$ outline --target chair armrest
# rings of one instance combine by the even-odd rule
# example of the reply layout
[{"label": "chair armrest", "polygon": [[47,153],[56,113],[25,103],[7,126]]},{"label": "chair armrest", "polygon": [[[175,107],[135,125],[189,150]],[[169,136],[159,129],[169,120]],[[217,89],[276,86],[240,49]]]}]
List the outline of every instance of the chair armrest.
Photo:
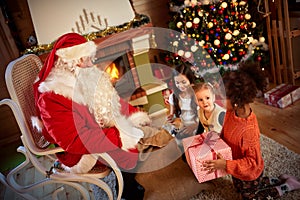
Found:
[{"label": "chair armrest", "polygon": [[104,153],[91,154],[96,158],[94,159],[98,159],[98,157],[100,157],[108,163],[111,168],[115,169],[119,169],[119,168],[116,163],[109,154],[104,152]]}]

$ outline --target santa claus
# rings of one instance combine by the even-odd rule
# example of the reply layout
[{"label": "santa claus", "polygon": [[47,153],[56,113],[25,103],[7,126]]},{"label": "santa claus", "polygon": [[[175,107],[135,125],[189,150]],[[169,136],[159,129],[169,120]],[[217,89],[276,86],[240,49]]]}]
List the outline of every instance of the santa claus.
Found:
[{"label": "santa claus", "polygon": [[[77,173],[82,173],[91,169],[95,164],[99,166],[102,165],[101,161],[93,159],[90,154],[106,152],[112,157],[123,171],[130,170],[136,167],[138,156],[137,143],[144,135],[143,131],[137,127],[148,124],[150,120],[146,113],[140,112],[120,98],[110,82],[106,73],[93,65],[91,61],[95,55],[97,47],[93,41],[87,42],[85,38],[75,33],[69,33],[60,37],[54,45],[44,64],[34,85],[35,98],[38,116],[32,121],[35,125],[43,134],[48,141],[63,148],[64,152],[57,154],[57,158],[69,171]],[[132,176],[125,175],[124,178],[125,185],[123,194],[141,193],[140,190],[134,192],[135,188],[140,188],[137,182],[125,179]],[[129,184],[125,184],[127,180]]]}]

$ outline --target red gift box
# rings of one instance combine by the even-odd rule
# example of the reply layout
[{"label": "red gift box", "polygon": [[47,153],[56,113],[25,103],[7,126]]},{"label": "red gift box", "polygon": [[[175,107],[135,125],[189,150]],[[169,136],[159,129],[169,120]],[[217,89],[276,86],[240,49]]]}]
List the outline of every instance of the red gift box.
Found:
[{"label": "red gift box", "polygon": [[280,108],[284,108],[294,103],[295,101],[300,99],[300,87],[298,86],[291,85],[287,84],[282,84],[270,90],[264,94],[264,102],[265,104]]},{"label": "red gift box", "polygon": [[208,160],[213,160],[217,159],[217,154],[220,153],[224,159],[228,160],[232,160],[232,155],[231,148],[220,138],[218,133],[213,131],[209,132],[206,132],[200,135],[192,136],[193,137],[184,138],[182,141],[184,148],[187,161],[199,183],[205,182],[217,178],[227,175],[226,170],[217,170],[209,174],[208,171],[203,171],[203,167],[202,165],[203,161]]}]

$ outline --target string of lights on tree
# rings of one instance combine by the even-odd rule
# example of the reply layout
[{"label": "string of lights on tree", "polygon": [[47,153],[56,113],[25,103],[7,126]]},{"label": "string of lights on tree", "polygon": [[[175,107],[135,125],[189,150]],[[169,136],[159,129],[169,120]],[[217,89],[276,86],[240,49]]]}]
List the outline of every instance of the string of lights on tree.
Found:
[{"label": "string of lights on tree", "polygon": [[176,52],[166,56],[165,60],[171,64],[177,64],[183,61],[188,61],[194,65],[194,70],[202,71],[210,68],[224,66],[234,66],[242,60],[250,58],[260,62],[263,58],[267,48],[262,32],[261,28],[258,27],[256,22],[252,20],[252,17],[248,9],[248,4],[247,0],[236,0],[210,1],[184,0],[172,0],[170,4],[173,15],[168,27],[176,31],[170,33],[170,52]]}]

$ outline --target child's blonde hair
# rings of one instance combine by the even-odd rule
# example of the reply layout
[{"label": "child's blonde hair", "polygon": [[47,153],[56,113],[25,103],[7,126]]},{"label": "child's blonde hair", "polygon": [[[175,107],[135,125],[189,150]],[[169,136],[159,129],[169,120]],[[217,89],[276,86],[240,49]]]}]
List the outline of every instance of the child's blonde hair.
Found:
[{"label": "child's blonde hair", "polygon": [[210,90],[210,92],[214,95],[215,95],[215,91],[213,85],[211,83],[207,82],[200,82],[198,83],[197,83],[194,85],[192,87],[194,91],[194,93],[196,93],[204,89],[206,89]]}]

